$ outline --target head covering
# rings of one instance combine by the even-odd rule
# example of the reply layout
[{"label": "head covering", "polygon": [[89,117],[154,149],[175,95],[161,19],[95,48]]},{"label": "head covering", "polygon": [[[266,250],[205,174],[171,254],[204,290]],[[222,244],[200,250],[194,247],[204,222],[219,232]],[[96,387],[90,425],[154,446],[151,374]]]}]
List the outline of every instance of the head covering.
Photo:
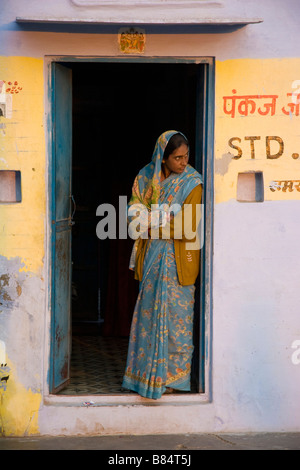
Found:
[{"label": "head covering", "polygon": [[175,130],[169,130],[160,135],[156,142],[151,162],[143,168],[140,171],[135,179],[132,190],[132,195],[128,205],[128,222],[132,221],[138,212],[139,213],[140,233],[136,232],[135,226],[129,228],[129,235],[136,240],[134,245],[130,262],[130,268],[134,268],[138,243],[137,239],[148,233],[149,219],[148,215],[151,210],[152,218],[157,210],[156,216],[159,224],[161,209],[154,209],[155,205],[168,212],[168,206],[174,203],[177,204],[177,211],[180,210],[181,206],[188,195],[196,186],[202,183],[202,177],[195,169],[188,165],[184,171],[180,174],[173,173],[161,183],[161,167],[162,161],[166,147],[172,136],[178,133],[182,134],[186,138],[182,133]]},{"label": "head covering", "polygon": [[160,193],[161,167],[164,152],[168,143],[172,136],[178,133],[182,134],[186,138],[182,133],[175,130],[169,130],[160,135],[156,142],[152,157],[151,163],[150,163],[141,169],[134,182],[131,200],[129,204],[143,203],[150,211],[152,204],[159,204]]}]

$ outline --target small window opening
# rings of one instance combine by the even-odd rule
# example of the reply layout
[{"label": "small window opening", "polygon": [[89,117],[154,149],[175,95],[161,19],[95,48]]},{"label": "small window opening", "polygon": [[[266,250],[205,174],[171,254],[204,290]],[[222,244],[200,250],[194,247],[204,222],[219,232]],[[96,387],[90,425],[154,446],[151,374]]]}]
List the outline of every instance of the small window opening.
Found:
[{"label": "small window opening", "polygon": [[0,170],[0,203],[17,203],[21,202],[21,172],[12,170]]},{"label": "small window opening", "polygon": [[237,202],[264,202],[264,191],[263,172],[259,171],[260,172],[248,172],[238,173],[237,188]]}]

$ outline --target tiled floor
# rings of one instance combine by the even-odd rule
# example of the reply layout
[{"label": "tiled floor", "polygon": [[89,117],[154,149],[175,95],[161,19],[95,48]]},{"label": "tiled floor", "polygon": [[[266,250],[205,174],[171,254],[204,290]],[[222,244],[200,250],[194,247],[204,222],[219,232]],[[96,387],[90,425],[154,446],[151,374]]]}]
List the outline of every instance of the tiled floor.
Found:
[{"label": "tiled floor", "polygon": [[[72,344],[72,352],[70,370],[70,382],[68,386],[59,392],[60,395],[82,395],[121,394],[129,392],[121,388],[126,364],[128,345],[129,338],[107,337],[93,334],[84,336],[80,335],[73,335]],[[195,385],[192,381],[192,393],[196,392]]]},{"label": "tiled floor", "polygon": [[128,343],[128,338],[110,338],[99,336],[73,336],[70,376],[70,384],[59,394],[68,395],[103,394],[110,394],[123,393],[121,387],[126,363]]}]

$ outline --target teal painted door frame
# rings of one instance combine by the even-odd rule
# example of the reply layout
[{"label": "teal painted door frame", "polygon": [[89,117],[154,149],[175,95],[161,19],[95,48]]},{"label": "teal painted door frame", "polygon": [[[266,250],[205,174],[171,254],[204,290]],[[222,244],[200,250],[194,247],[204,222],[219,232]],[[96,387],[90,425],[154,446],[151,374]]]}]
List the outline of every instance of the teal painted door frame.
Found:
[{"label": "teal painted door frame", "polygon": [[[118,62],[137,63],[169,63],[204,64],[203,82],[204,92],[203,116],[196,116],[196,133],[204,138],[198,140],[196,147],[196,168],[202,168],[204,183],[203,197],[204,209],[204,243],[201,259],[201,282],[199,303],[200,307],[199,375],[198,392],[206,395],[209,401],[211,397],[211,371],[212,359],[211,354],[212,332],[212,268],[213,236],[214,152],[215,68],[214,58],[182,57],[110,57],[102,58],[68,57],[54,57],[51,63],[51,98],[52,108],[51,131],[52,135],[50,171],[52,244],[51,253],[51,343],[49,378],[49,393],[56,393],[67,384],[69,377],[71,342],[71,232],[72,189],[71,184],[72,152],[72,140],[71,117],[72,102],[71,71],[67,64],[74,62],[99,62],[114,63]],[[200,99],[200,91],[196,100]]]}]

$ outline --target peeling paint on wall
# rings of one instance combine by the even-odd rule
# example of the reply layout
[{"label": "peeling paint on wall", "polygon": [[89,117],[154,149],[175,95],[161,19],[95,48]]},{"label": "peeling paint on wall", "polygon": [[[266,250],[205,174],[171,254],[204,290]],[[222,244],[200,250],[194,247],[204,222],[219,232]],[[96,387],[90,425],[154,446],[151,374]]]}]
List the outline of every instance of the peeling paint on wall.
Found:
[{"label": "peeling paint on wall", "polygon": [[[8,265],[7,261],[4,257],[0,256],[0,265],[2,269],[2,273],[0,275],[0,314],[4,311],[14,309],[15,304],[22,293],[22,286],[24,282],[26,276],[26,272],[19,272],[20,266],[22,264],[18,259],[10,260],[9,262],[10,268],[10,272],[4,272]],[[18,270],[14,269],[18,266]]]},{"label": "peeling paint on wall", "polygon": [[[45,242],[44,236],[45,230],[46,198],[45,189],[45,139],[43,122],[44,118],[44,89],[43,60],[24,57],[1,57],[0,64],[1,94],[3,100],[12,99],[13,103],[10,116],[0,115],[0,169],[12,169],[21,172],[22,190],[22,201],[16,206],[9,204],[0,204],[0,255],[10,258],[21,257],[23,264],[21,270],[31,272],[42,272]],[[7,292],[4,302],[10,302]]]},{"label": "peeling paint on wall", "polygon": [[228,171],[230,163],[231,163],[234,156],[232,153],[228,152],[226,153],[224,153],[221,158],[217,159],[215,163],[215,172],[220,175],[222,175],[224,176]]},{"label": "peeling paint on wall", "polygon": [[0,265],[2,274],[0,276],[0,324],[1,340],[5,347],[5,355],[7,364],[0,367],[1,419],[1,430],[3,435],[25,435],[38,432],[38,412],[41,400],[43,362],[41,358],[44,347],[44,317],[41,313],[44,300],[44,294],[43,279],[30,272],[21,271],[24,264],[19,258],[7,259],[0,255]]},{"label": "peeling paint on wall", "polygon": [[9,379],[6,392],[2,393],[2,397],[0,405],[1,425],[0,431],[2,436],[26,436],[39,434],[38,416],[41,403],[41,394],[30,389],[26,389],[23,385],[14,378],[14,380]]},{"label": "peeling paint on wall", "polygon": [[22,199],[19,204],[0,202],[0,338],[6,345],[7,366],[1,368],[1,431],[5,435],[27,435],[38,433],[38,416],[42,394],[45,308],[45,296],[44,275],[46,194],[45,189],[45,139],[43,122],[44,116],[44,91],[43,60],[24,57],[1,57],[0,66],[0,103],[4,112],[0,113],[0,169],[19,171],[22,175]]}]

